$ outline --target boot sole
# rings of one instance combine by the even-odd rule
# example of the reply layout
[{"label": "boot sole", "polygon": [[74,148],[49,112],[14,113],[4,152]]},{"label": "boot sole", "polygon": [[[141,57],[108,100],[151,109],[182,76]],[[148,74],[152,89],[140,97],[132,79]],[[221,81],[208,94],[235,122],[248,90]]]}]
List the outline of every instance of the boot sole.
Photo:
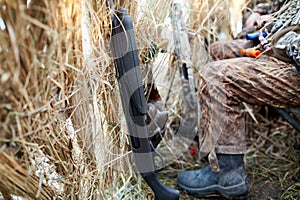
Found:
[{"label": "boot sole", "polygon": [[192,188],[184,186],[179,183],[178,182],[178,186],[188,193],[192,195],[199,196],[205,196],[207,195],[219,193],[220,194],[227,198],[229,198],[242,197],[247,195],[249,191],[250,187],[249,180],[248,176],[245,176],[243,182],[239,184],[233,186],[225,187],[218,185],[213,185],[208,187],[202,188]]}]

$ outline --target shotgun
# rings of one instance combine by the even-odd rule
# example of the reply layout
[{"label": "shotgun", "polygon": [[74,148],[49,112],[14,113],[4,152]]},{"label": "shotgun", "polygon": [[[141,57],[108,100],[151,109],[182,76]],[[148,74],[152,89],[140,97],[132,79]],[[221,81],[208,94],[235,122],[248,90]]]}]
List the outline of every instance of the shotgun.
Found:
[{"label": "shotgun", "polygon": [[191,56],[190,45],[183,15],[183,5],[178,0],[174,0],[171,5],[172,11],[171,18],[173,29],[173,36],[175,47],[175,53],[177,56],[178,61],[175,63],[179,66],[181,79],[182,88],[184,104],[184,114],[182,113],[183,120],[180,122],[177,134],[180,137],[184,137],[192,140],[195,138],[197,131],[196,131],[198,123],[198,104],[197,95],[195,89]]},{"label": "shotgun", "polygon": [[146,102],[142,80],[142,76],[140,66],[132,19],[125,8],[120,8],[112,17],[112,27],[111,48],[114,61],[115,70],[119,88],[123,111],[125,115],[128,130],[130,138],[130,142],[136,167],[143,178],[155,194],[155,200],[175,200],[179,199],[179,191],[168,187],[161,182],[156,173],[156,169],[154,157],[157,156],[156,151],[151,142],[149,132],[146,123],[146,116],[148,109]]}]

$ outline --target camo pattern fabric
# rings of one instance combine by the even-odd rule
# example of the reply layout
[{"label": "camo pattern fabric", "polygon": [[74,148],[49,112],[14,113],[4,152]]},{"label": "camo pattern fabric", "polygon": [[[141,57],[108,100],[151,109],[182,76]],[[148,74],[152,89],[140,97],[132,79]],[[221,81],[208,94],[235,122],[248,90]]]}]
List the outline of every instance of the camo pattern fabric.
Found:
[{"label": "camo pattern fabric", "polygon": [[271,55],[281,60],[288,62],[293,62],[299,64],[300,61],[299,52],[300,17],[300,0],[290,0],[275,14],[276,18],[275,22],[271,22],[274,24],[269,31],[268,38],[270,42],[272,49]]},{"label": "camo pattern fabric", "polygon": [[276,21],[271,30],[271,33],[275,33],[277,31],[287,27],[292,26],[299,25],[300,23],[300,1],[298,0],[290,0],[284,5],[282,7],[277,14],[278,16]]},{"label": "camo pattern fabric", "polygon": [[249,45],[249,42],[241,40],[235,40],[228,42],[218,42],[211,45],[210,50],[212,57],[215,61],[209,63],[201,68],[200,75],[202,80],[198,92],[200,105],[202,114],[199,128],[201,141],[200,151],[203,156],[211,152],[215,153],[238,154],[242,154],[246,151],[245,136],[245,121],[243,107],[241,107],[241,102],[245,102],[254,105],[266,105],[274,107],[300,106],[300,76],[293,65],[284,62],[272,57],[263,55],[258,59],[246,57],[236,57],[236,52]]},{"label": "camo pattern fabric", "polygon": [[181,72],[181,77],[183,90],[183,94],[185,102],[187,106],[186,112],[190,112],[194,113],[195,110],[197,110],[197,97],[195,91],[193,72],[191,60],[191,55],[189,41],[188,36],[186,30],[184,18],[182,5],[179,3],[173,3],[172,6],[173,10],[172,21],[174,32],[173,30],[173,35],[175,43],[175,51],[177,56],[179,60],[179,64],[182,68],[184,64],[186,69],[186,72]]}]

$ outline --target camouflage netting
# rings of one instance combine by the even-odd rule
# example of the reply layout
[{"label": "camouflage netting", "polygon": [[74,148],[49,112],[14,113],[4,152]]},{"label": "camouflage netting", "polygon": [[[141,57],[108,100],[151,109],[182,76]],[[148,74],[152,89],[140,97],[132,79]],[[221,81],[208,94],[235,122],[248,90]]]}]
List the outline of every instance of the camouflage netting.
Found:
[{"label": "camouflage netting", "polygon": [[[110,24],[110,15],[112,11],[108,8],[107,1],[53,0],[0,0],[0,140],[0,193],[4,199],[12,199],[12,194],[27,199],[142,199],[152,195],[150,191],[141,181],[140,177],[131,168],[129,145],[124,118],[120,106],[119,94],[109,50]],[[237,14],[246,6],[246,1],[236,0],[189,0],[190,16],[187,26],[193,37],[192,48],[195,75],[197,75],[197,68],[207,61],[205,46],[218,39],[219,32],[231,39],[240,29],[241,15]],[[122,0],[114,2],[116,7],[125,6],[133,16],[139,51],[148,48],[151,43],[161,43],[161,34],[171,1],[153,0],[138,4],[136,1]],[[172,102],[167,102],[170,109],[170,120],[174,119],[180,109],[180,93],[175,85],[172,91]],[[167,80],[171,79],[172,66],[168,69],[171,58],[163,57],[157,67],[167,69]],[[166,95],[163,91],[162,96]]]}]

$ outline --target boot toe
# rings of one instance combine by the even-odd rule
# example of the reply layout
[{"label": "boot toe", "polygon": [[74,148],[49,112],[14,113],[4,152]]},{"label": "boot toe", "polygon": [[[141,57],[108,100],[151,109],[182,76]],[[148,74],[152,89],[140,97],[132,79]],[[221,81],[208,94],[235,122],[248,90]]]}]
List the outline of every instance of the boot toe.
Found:
[{"label": "boot toe", "polygon": [[180,188],[181,187],[186,188],[190,188],[197,187],[199,183],[197,182],[200,180],[197,180],[197,172],[195,171],[185,171],[183,172],[182,172],[178,175],[177,182]]},{"label": "boot toe", "polygon": [[178,186],[187,192],[191,194],[198,195],[203,195],[215,192],[214,187],[218,185],[217,184],[219,178],[219,174],[217,173],[212,173],[210,170],[209,166],[206,167],[199,170],[194,170],[181,172],[178,176],[177,181]]},{"label": "boot toe", "polygon": [[178,186],[185,191],[190,194],[198,196],[204,196],[210,194],[220,194],[226,197],[231,198],[244,196],[248,194],[250,187],[249,179],[244,170],[243,167],[220,173],[211,172],[209,166],[206,167],[199,170],[181,172],[178,176],[177,181]]}]

